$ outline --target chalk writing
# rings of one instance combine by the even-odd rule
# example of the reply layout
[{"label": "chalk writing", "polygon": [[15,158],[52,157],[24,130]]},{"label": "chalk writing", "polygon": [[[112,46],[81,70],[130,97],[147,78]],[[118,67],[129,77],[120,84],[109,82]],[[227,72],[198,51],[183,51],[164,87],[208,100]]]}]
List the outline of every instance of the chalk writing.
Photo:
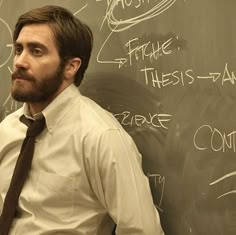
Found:
[{"label": "chalk writing", "polygon": [[[236,171],[232,172],[231,172],[225,175],[214,181],[210,183],[210,186],[217,184],[222,181],[230,178],[236,175]],[[227,196],[231,194],[236,194],[236,188],[235,190],[231,190],[227,192],[225,192],[217,197],[217,199],[219,199],[223,197]]]},{"label": "chalk writing", "polygon": [[87,4],[84,5],[84,6],[74,13],[72,14],[75,16],[83,10],[89,5]]},{"label": "chalk writing", "polygon": [[[101,30],[106,20],[111,31],[108,36],[105,40],[97,54],[97,62],[105,64],[117,64],[120,68],[127,63],[128,59],[124,57],[118,58],[111,60],[104,60],[100,58],[103,50],[106,44],[109,40],[114,32],[119,32],[124,31],[137,24],[154,17],[164,12],[174,4],[176,0],[163,0],[161,1],[153,0],[107,0],[107,4],[106,15],[101,25],[100,30]],[[129,49],[128,55],[130,60],[130,65],[132,65],[132,55],[134,51],[136,60],[137,60],[137,55],[138,51],[142,50],[142,58],[147,57],[152,58],[152,57],[156,59],[163,54],[168,54],[172,52],[166,50],[173,39],[169,39],[160,46],[160,42],[157,42],[155,47],[154,43],[150,42],[145,43],[137,48],[130,48],[131,44],[135,39],[131,39],[126,45]],[[137,8],[141,7],[143,5],[149,4],[152,2],[155,6],[151,7],[151,9],[143,13],[132,18],[123,20],[121,19],[115,19],[113,11],[114,13],[115,8],[119,7],[124,10],[128,7],[132,7]],[[150,45],[152,48],[152,52],[148,53],[147,49]]]},{"label": "chalk writing", "polygon": [[[7,64],[11,57],[13,53],[13,45],[11,44],[5,44],[7,45],[2,45],[3,49],[4,47],[9,48],[9,54],[7,58],[4,62],[0,62],[0,68],[4,66],[6,64]],[[0,19],[0,23],[2,23],[9,33],[10,39],[11,43],[12,41],[12,33],[10,28],[8,24],[1,18]],[[2,55],[1,56],[2,58]]]},{"label": "chalk writing", "polygon": [[168,129],[168,126],[165,124],[168,124],[171,120],[172,115],[168,114],[159,114],[155,113],[155,114],[148,113],[148,115],[146,116],[138,114],[131,114],[131,112],[127,111],[123,111],[122,113],[118,113],[114,114],[114,115],[122,125],[127,126],[141,126],[145,124],[151,125],[156,128],[161,128]]},{"label": "chalk writing", "polygon": [[[146,20],[148,20],[161,14],[171,7],[176,1],[177,0],[163,0],[161,1],[153,0],[108,0],[107,3],[106,15],[103,21],[102,26],[106,20],[111,31],[118,32],[120,32],[126,30],[131,27],[137,24]],[[149,6],[148,9],[138,15],[125,19],[123,19],[117,15],[114,14],[115,10],[118,10],[115,12],[119,12],[122,10],[124,11],[131,7],[135,9],[139,8],[140,7],[144,5]],[[124,14],[129,17],[131,15],[129,14]]]},{"label": "chalk writing", "polygon": [[171,37],[166,39],[165,41],[157,41],[159,40],[153,41],[149,40],[149,41],[142,43],[139,38],[133,38],[128,41],[125,45],[126,49],[127,47],[127,52],[125,56],[121,58],[117,58],[113,60],[108,61],[108,60],[100,60],[101,54],[113,32],[111,32],[101,47],[97,55],[97,62],[99,63],[114,64],[118,64],[120,68],[125,65],[133,66],[134,62],[138,62],[140,60],[144,61],[145,60],[149,59],[149,61],[157,60],[162,56],[170,55],[173,51],[173,49],[177,45],[173,45],[178,41],[178,38]]},{"label": "chalk writing", "polygon": [[148,4],[150,4],[150,2],[155,2],[151,0],[117,0],[119,6],[119,2],[124,10],[125,8],[129,7],[133,7],[138,8],[143,5]]},{"label": "chalk writing", "polygon": [[102,45],[99,51],[98,50],[97,58],[97,62],[103,64],[118,64],[119,68],[120,68],[125,64],[127,63],[127,58],[118,58],[114,60],[103,60],[99,58],[102,56],[100,56],[102,52],[105,47],[106,44],[113,33],[112,30],[111,32],[106,39]]},{"label": "chalk writing", "polygon": [[189,69],[185,71],[176,71],[178,70],[168,73],[164,73],[163,71],[160,75],[158,72],[159,71],[151,67],[146,67],[143,69],[141,69],[141,72],[145,74],[144,75],[146,85],[148,85],[151,83],[152,86],[155,87],[160,88],[165,87],[169,85],[173,85],[174,86],[178,84],[182,85],[183,86],[187,84],[189,85],[193,83],[194,82],[193,71],[192,69]]},{"label": "chalk writing", "polygon": [[234,72],[230,72],[228,68],[228,63],[226,63],[225,66],[223,73],[217,72],[214,73],[210,72],[209,75],[205,76],[197,76],[198,79],[209,79],[213,81],[214,82],[218,81],[216,80],[221,80],[221,84],[224,85],[224,83],[229,82],[232,84],[234,84],[236,79],[235,74]]},{"label": "chalk writing", "polygon": [[[235,140],[236,131],[233,131],[229,133],[222,132],[216,128],[211,127],[211,126],[206,124],[199,127],[196,131],[193,138],[193,142],[195,147],[199,150],[206,150],[210,148],[212,150],[216,152],[220,151],[225,152],[227,148],[228,149],[233,151],[234,152],[236,151],[236,147]],[[206,139],[205,143],[203,144],[203,137],[204,135],[204,140]]]},{"label": "chalk writing", "polygon": [[147,176],[149,179],[150,183],[154,182],[154,187],[156,191],[155,194],[160,195],[159,200],[158,202],[155,202],[155,206],[162,212],[163,212],[162,205],[163,198],[164,194],[165,186],[165,177],[160,175],[161,174],[154,174],[148,173]]},{"label": "chalk writing", "polygon": [[161,72],[157,69],[153,67],[145,67],[139,70],[144,76],[145,83],[147,86],[151,86],[155,88],[161,88],[172,85],[173,86],[179,85],[181,86],[190,85],[197,81],[204,80],[202,79],[207,79],[213,82],[214,83],[217,81],[221,81],[221,85],[223,85],[227,83],[231,85],[234,85],[236,81],[236,77],[234,72],[229,70],[228,67],[228,63],[226,63],[223,72],[209,72],[206,76],[202,76],[196,75],[195,74],[194,70],[190,68],[186,70],[177,70],[169,72]]},{"label": "chalk writing", "polygon": [[146,58],[153,59],[157,60],[160,56],[165,55],[171,54],[172,50],[170,47],[173,41],[173,38],[171,37],[162,43],[158,41],[153,42],[149,41],[142,44],[140,44],[139,39],[140,38],[134,38],[128,41],[125,45],[128,49],[129,66],[130,65],[131,67],[133,63],[133,59],[135,61],[141,60],[145,60]]}]

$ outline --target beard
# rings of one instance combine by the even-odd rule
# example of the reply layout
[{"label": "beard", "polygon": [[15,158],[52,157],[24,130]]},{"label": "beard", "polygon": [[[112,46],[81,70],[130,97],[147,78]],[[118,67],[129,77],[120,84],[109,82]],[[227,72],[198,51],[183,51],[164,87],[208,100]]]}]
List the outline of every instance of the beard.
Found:
[{"label": "beard", "polygon": [[[29,74],[25,70],[25,69],[20,68],[15,70],[12,74],[12,79],[11,94],[14,100],[21,102],[34,103],[47,101],[48,100],[57,92],[63,81],[63,74],[64,68],[63,64],[60,64],[55,72],[39,79],[37,79],[33,76]],[[31,83],[31,89],[27,88],[27,90],[24,85],[25,84],[17,84],[14,79],[18,77],[20,77],[24,78],[25,82]]]}]

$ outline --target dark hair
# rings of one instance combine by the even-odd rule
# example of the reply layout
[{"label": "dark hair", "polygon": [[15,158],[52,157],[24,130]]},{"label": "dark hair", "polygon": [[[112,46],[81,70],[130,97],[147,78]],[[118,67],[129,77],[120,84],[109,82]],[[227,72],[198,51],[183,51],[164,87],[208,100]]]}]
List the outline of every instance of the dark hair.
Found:
[{"label": "dark hair", "polygon": [[45,6],[43,7],[34,9],[27,12],[19,17],[14,30],[13,38],[14,44],[17,39],[21,30],[25,25],[34,24],[47,24],[51,28],[54,35],[57,48],[63,64],[70,58],[78,57],[81,59],[82,63],[80,67],[75,76],[74,84],[78,87],[83,79],[84,74],[88,66],[90,58],[93,45],[93,35],[91,29],[77,18],[69,11],[63,7],[55,6]]}]

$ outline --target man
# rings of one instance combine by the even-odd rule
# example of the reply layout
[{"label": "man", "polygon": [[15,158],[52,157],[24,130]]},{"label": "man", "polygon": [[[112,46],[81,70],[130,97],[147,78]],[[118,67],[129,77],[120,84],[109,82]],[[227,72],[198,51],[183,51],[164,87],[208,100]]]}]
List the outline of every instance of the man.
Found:
[{"label": "man", "polygon": [[88,65],[91,53],[93,39],[91,30],[76,18],[66,9],[55,6],[46,6],[41,8],[34,9],[20,16],[16,25],[13,38],[15,51],[14,66],[12,77],[11,93],[13,98],[24,103],[23,107],[6,117],[0,125],[0,211],[3,207],[4,202],[20,150],[21,145],[26,134],[27,126],[20,120],[23,115],[30,119],[38,119],[44,117],[46,121],[46,127],[37,137],[30,171],[21,191],[9,234],[20,235],[49,235],[53,234],[64,235],[70,234],[93,235],[104,235],[111,234],[116,224],[116,234],[151,235],[159,235],[163,234],[160,223],[159,216],[153,204],[148,182],[141,168],[140,162],[141,158],[133,141],[113,116],[89,99],[81,95],[77,87],[81,82]]}]

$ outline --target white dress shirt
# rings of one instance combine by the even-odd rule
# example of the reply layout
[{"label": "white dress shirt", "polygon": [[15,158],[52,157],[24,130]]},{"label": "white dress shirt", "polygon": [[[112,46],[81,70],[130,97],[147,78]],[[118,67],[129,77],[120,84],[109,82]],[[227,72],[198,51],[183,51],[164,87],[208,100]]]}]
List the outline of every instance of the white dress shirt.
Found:
[{"label": "white dress shirt", "polygon": [[[13,222],[10,235],[110,235],[115,223],[117,224],[116,234],[139,235],[163,235],[158,214],[153,204],[148,181],[141,168],[141,157],[132,139],[123,129],[119,123],[113,116],[87,97],[82,96],[75,85],[71,85],[46,107],[42,112],[46,119],[46,129],[37,137],[31,171],[20,195],[17,216]],[[28,113],[28,107],[25,103],[19,110],[9,115],[0,123],[0,212],[12,175],[13,171],[27,127],[19,121],[20,115]]]}]

